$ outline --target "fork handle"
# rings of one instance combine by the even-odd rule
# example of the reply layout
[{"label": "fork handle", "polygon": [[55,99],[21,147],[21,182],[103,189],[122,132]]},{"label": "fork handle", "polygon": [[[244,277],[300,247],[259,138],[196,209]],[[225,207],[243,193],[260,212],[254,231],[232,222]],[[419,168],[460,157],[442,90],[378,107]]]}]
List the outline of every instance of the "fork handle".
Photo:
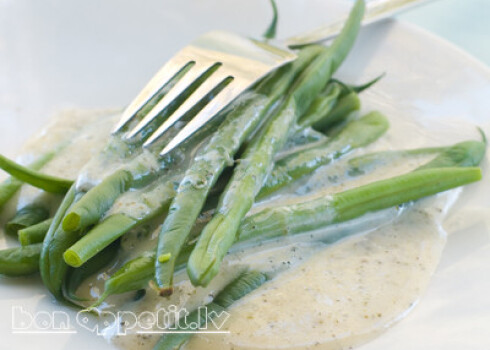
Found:
[{"label": "fork handle", "polygon": [[[397,13],[412,7],[426,3],[434,0],[374,0],[370,1],[367,1],[365,15],[362,23],[365,25],[390,17]],[[325,41],[338,35],[346,19],[347,18],[342,18],[341,20],[325,26],[320,27],[309,32],[288,38],[283,42],[289,47],[296,47]]]}]

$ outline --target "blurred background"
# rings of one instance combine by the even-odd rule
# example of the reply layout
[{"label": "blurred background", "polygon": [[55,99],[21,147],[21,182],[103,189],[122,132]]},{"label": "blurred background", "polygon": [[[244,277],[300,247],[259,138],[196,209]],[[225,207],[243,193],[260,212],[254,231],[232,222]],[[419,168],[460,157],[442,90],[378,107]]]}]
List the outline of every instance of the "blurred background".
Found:
[{"label": "blurred background", "polygon": [[398,16],[398,18],[418,25],[448,40],[457,45],[488,65],[490,65],[490,0],[436,0],[435,2],[412,10]]}]

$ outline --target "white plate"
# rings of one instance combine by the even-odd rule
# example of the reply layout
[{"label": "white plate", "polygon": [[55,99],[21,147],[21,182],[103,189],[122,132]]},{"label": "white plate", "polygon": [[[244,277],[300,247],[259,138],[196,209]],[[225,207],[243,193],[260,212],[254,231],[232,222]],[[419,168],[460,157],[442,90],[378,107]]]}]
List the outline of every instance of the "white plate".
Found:
[{"label": "white plate", "polygon": [[[134,2],[117,0],[60,1],[26,1],[0,0],[0,150],[11,157],[24,140],[42,125],[54,111],[66,107],[111,107],[124,105],[171,54],[184,44],[205,30],[217,28],[258,36],[268,23],[270,12],[266,1],[191,0]],[[427,33],[403,23],[387,21],[364,30],[354,50],[338,75],[347,81],[360,82],[384,72],[389,74],[363,100],[366,105],[374,104],[388,114],[399,113],[408,117],[446,119],[448,124],[462,120],[480,125],[490,135],[490,72],[488,68],[454,47]],[[365,350],[391,349],[396,350],[428,349],[465,350],[490,348],[490,221],[489,176],[485,174],[485,181],[467,189],[454,213],[449,241],[441,263],[424,298],[410,315],[379,338],[361,348]],[[113,349],[103,339],[79,328],[77,334],[37,335],[12,334],[11,307],[20,305],[30,312],[67,310],[47,296],[38,279],[0,279],[0,349],[20,349],[34,346],[40,350]],[[328,1],[309,0],[307,7],[303,1],[282,0],[280,33],[287,35],[327,22],[344,11],[350,3],[343,0]],[[472,227],[461,226],[458,216],[474,216]],[[488,171],[488,155],[483,168]],[[74,311],[68,311],[74,320]]]}]

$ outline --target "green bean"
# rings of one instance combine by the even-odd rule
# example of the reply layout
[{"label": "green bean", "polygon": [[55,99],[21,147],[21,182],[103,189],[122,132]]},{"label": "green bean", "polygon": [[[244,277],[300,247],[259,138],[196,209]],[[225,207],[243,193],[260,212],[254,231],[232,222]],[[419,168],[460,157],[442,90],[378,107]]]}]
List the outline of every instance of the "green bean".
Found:
[{"label": "green bean", "polygon": [[117,242],[112,244],[89,260],[82,266],[78,268],[70,270],[67,275],[63,292],[65,296],[71,301],[88,301],[75,295],[78,287],[89,277],[106,266],[113,261],[117,254],[119,246]]},{"label": "green bean", "polygon": [[482,142],[486,145],[488,145],[488,141],[485,133],[480,127],[477,127],[477,131],[478,131],[482,139],[481,142]]},{"label": "green bean", "polygon": [[98,306],[109,296],[115,294],[121,294],[130,291],[142,289],[147,287],[149,282],[154,275],[155,257],[156,256],[155,252],[146,252],[141,256],[126,263],[114,274],[105,282],[104,291],[98,299],[90,308],[94,308]]},{"label": "green bean", "polygon": [[[472,150],[475,152],[465,152],[466,157],[461,158],[461,152],[449,152],[449,154],[457,155],[460,162],[454,162],[454,159],[443,157],[448,160],[445,166],[462,164],[468,166],[476,165],[481,161],[483,154],[481,151],[483,143],[479,145],[472,145],[472,142],[465,142],[454,146],[445,148],[430,148],[405,151],[395,151],[403,156],[412,155],[438,153],[444,154],[447,149],[453,149],[465,145],[468,150]],[[132,290],[131,285],[128,289],[124,284],[124,278],[132,282],[136,277],[147,276],[140,281],[136,289],[144,288],[151,278],[154,264],[155,254],[150,254],[145,264],[136,264],[140,269],[134,269],[127,277],[122,274],[118,275],[120,284],[118,285],[119,291],[112,287],[112,291],[108,289],[108,296],[113,292],[120,293]],[[249,229],[247,229],[245,223],[242,226],[241,233],[238,238],[240,242],[257,236],[265,232],[269,232],[270,229],[264,221],[261,225],[256,225],[253,230],[260,233],[250,234]],[[359,161],[362,158],[376,161],[382,157],[388,156],[392,159],[392,155],[382,152],[372,155],[358,157]],[[270,236],[276,236],[287,232],[282,230],[274,230]],[[293,232],[289,231],[288,233],[296,233],[303,232],[304,227]],[[186,254],[181,254],[182,262],[186,261]],[[356,161],[356,166],[362,164],[366,165],[368,163]],[[193,250],[190,245],[188,251]],[[438,165],[442,166],[443,164],[439,162]],[[261,238],[268,237],[266,235]]]},{"label": "green bean", "polygon": [[241,226],[239,234],[239,240],[247,240],[259,236],[263,239],[303,232],[356,218],[364,214],[398,205],[480,180],[481,176],[481,168],[473,167],[466,168],[434,168],[420,170],[388,179],[375,182],[352,189],[303,203],[265,209],[257,214],[245,218]]},{"label": "green bean", "polygon": [[62,222],[63,231],[70,232],[78,231],[98,222],[101,218],[101,214],[105,213],[112,205],[117,197],[121,195],[123,192],[127,191],[133,178],[130,172],[126,170],[119,170],[104,179],[99,185],[94,187],[85,194],[67,213]]},{"label": "green bean", "polygon": [[73,267],[80,267],[91,258],[99,253],[103,247],[107,246],[114,241],[124,233],[135,227],[138,221],[130,217],[123,214],[116,214],[109,217],[103,221],[68,249],[64,252],[63,257],[67,264]]},{"label": "green bean", "polygon": [[434,159],[426,164],[418,168],[418,170],[441,167],[466,167],[479,165],[485,155],[486,145],[484,142],[476,141],[466,141],[447,148]]},{"label": "green bean", "polygon": [[[132,291],[146,288],[155,275],[155,270],[156,252],[145,252],[144,254],[127,262],[117,271],[110,278],[106,280],[103,293],[92,307],[96,307],[102,303],[109,295],[120,294]],[[192,249],[194,248],[194,244],[189,244],[184,246],[176,263],[176,270],[184,268]]]},{"label": "green bean", "polygon": [[75,187],[74,185],[65,196],[56,213],[44,239],[39,263],[41,276],[44,284],[53,295],[58,299],[63,300],[62,287],[64,278],[68,269],[68,265],[63,261],[63,252],[69,247],[79,238],[77,234],[68,234],[61,229],[61,222],[65,214],[73,204],[78,200]]},{"label": "green bean", "polygon": [[164,262],[160,260],[156,263],[157,269],[157,279],[163,288],[171,286],[174,266],[181,248],[185,242],[192,227],[201,210],[210,191],[224,168],[228,165],[243,141],[255,128],[263,117],[264,109],[268,104],[265,99],[260,98],[243,108],[236,109],[231,113],[206,145],[204,149],[198,153],[179,186],[177,193],[171,204],[168,215],[164,222],[159,236],[158,255],[167,255],[171,257]]},{"label": "green bean", "polygon": [[330,113],[334,108],[342,91],[340,85],[336,83],[329,83],[326,88],[312,103],[309,108],[304,115],[299,118],[298,125],[299,128],[302,129],[306,128],[318,123],[326,118],[330,119]]},{"label": "green bean", "polygon": [[[158,342],[154,347],[153,350],[180,350],[189,340],[193,334],[188,331],[186,325],[182,326],[179,324],[172,327],[172,328],[177,330],[162,336]],[[225,310],[225,308],[213,302],[211,302],[205,306],[205,311],[201,310],[201,312],[195,311],[187,315],[186,320],[188,324],[196,325],[200,328],[205,326],[207,322],[218,315],[221,315]]]},{"label": "green bean", "polygon": [[271,8],[272,6],[273,16],[271,22],[266,30],[263,35],[264,38],[269,39],[274,39],[276,35],[277,26],[278,18],[278,13],[277,6],[275,0],[270,0]]},{"label": "green bean", "polygon": [[267,195],[287,185],[301,177],[312,172],[319,167],[345,155],[357,148],[363,147],[373,142],[386,132],[389,126],[387,118],[378,112],[372,112],[358,120],[352,121],[334,137],[330,139],[324,144],[306,150],[306,151],[291,155],[278,161],[263,186],[258,196],[259,198]]},{"label": "green bean", "polygon": [[326,135],[311,128],[306,128],[296,132],[289,137],[283,149],[276,157],[278,159],[282,158],[284,155],[289,154],[293,152],[297,152],[299,148],[309,147],[317,143],[325,141],[329,138]]},{"label": "green bean", "polygon": [[[303,116],[300,117],[295,129],[294,133],[289,139],[286,146],[291,149],[291,145],[299,145],[310,142],[320,141],[324,141],[328,138],[323,133],[330,132],[329,128],[334,125],[340,124],[348,118],[352,113],[360,108],[360,101],[354,89],[361,89],[364,85],[360,87],[350,87],[336,80],[331,80],[324,91],[313,101],[310,107]],[[317,129],[322,131],[317,131],[311,127],[315,125]],[[366,86],[371,86],[375,82],[370,82]],[[352,89],[347,91],[346,89]]]},{"label": "green bean", "polygon": [[297,123],[290,132],[290,134],[282,152],[286,153],[298,146],[302,146],[316,142],[322,141],[326,141],[328,137],[323,133],[313,129],[312,125],[326,118],[329,118],[330,112],[332,111],[339,99],[342,91],[340,84],[333,82],[329,82],[325,88],[312,102],[310,106],[303,115],[299,116]]},{"label": "green bean", "polygon": [[252,271],[248,272],[245,272],[228,285],[214,298],[213,302],[225,308],[229,307],[235,302],[259,287],[267,281],[268,279],[266,275],[260,272],[256,271]]},{"label": "green bean", "polygon": [[0,185],[0,209],[7,203],[9,199],[13,197],[21,187],[23,183],[23,182],[13,177],[8,177],[7,179],[3,181]]},{"label": "green bean", "polygon": [[46,235],[53,220],[54,219],[50,218],[39,223],[25,228],[18,231],[18,235],[19,241],[22,246],[25,246],[37,243],[41,243]]},{"label": "green bean", "polygon": [[230,247],[233,243],[241,221],[251,207],[264,181],[270,170],[275,155],[283,146],[287,138],[289,131],[299,116],[305,112],[319,92],[325,87],[332,75],[346,57],[356,38],[364,11],[364,1],[357,1],[351,14],[340,34],[326,52],[317,57],[313,62],[292,86],[285,104],[281,111],[252,142],[245,152],[220,200],[216,213],[213,218],[203,230],[196,246],[189,259],[187,267],[188,275],[194,285],[207,285],[218,272],[222,260]]},{"label": "green bean", "polygon": [[399,151],[382,151],[364,155],[350,159],[348,163],[349,167],[348,173],[352,176],[357,176],[362,175],[380,165],[384,165],[394,160],[422,155],[427,155],[436,154],[435,158],[415,170],[442,167],[461,167],[476,166],[480,164],[485,154],[486,144],[481,141],[465,141],[452,146],[423,148]]},{"label": "green bean", "polygon": [[[275,107],[276,103],[287,89],[293,79],[317,56],[320,49],[316,47],[311,47],[300,52],[296,61],[290,66],[284,68],[263,83],[263,87],[258,86],[257,91],[260,96],[234,110],[221,125],[203,149],[198,152],[186,173],[171,204],[168,215],[162,227],[159,237],[157,252],[158,256],[170,256],[163,262],[158,258],[156,262],[156,280],[163,294],[170,294],[172,290],[173,273],[179,253],[186,241],[197,218],[214,184],[240,147],[259,124]],[[262,97],[264,91],[271,91],[269,95]]]},{"label": "green bean", "polygon": [[[242,274],[223,289],[212,302],[206,305],[206,312],[201,313],[197,310],[189,314],[186,318],[187,322],[199,325],[200,328],[207,322],[206,318],[212,317],[220,314],[226,309],[230,307],[235,302],[259,287],[267,281],[267,277],[262,273],[255,271],[251,271]],[[189,339],[193,335],[185,331],[187,327],[176,327],[176,332],[171,334],[164,335],[153,349],[156,350],[179,350]]]},{"label": "green bean", "polygon": [[73,181],[60,178],[40,173],[32,169],[23,166],[1,155],[0,156],[0,168],[19,180],[46,191],[46,192],[63,194],[66,193],[73,183]]},{"label": "green bean", "polygon": [[[14,177],[10,177],[0,184],[0,210],[4,204],[19,190],[23,183],[22,181]],[[55,152],[50,152],[45,154],[38,157],[35,161],[27,166],[32,170],[39,170],[55,156]]]},{"label": "green bean", "polygon": [[355,92],[358,94],[370,88],[374,85],[385,76],[385,72],[379,75],[379,76],[368,82],[357,86],[353,85],[346,84],[336,79],[331,79],[332,83],[336,83],[341,85],[343,88],[343,94],[346,94],[350,92]]},{"label": "green bean", "polygon": [[[115,214],[115,218],[108,217],[98,224],[95,228],[90,231],[65,252],[64,257],[65,261],[70,265],[75,267],[79,266],[89,259],[95,254],[106,247],[110,243],[118,238],[131,229],[137,226],[168,209],[169,200],[176,194],[172,184],[175,180],[161,183],[160,187],[167,187],[163,194],[162,192],[160,204],[152,207],[149,213],[143,218],[132,218],[125,214]],[[273,91],[277,97],[283,90],[276,88],[268,88],[269,93]],[[312,54],[319,52],[317,48],[310,48]],[[285,78],[283,78],[279,81],[286,85]],[[141,202],[149,203],[143,197]],[[268,84],[263,82],[264,89]],[[278,83],[273,84],[278,86]],[[213,186],[213,191],[216,189]]]},{"label": "green bean", "polygon": [[43,221],[49,217],[49,210],[40,205],[32,204],[26,206],[21,209],[16,213],[15,217],[8,221],[5,228],[6,232],[11,235],[17,235],[18,231],[28,227],[39,223]]},{"label": "green bean", "polygon": [[[49,241],[50,246],[47,253],[49,261],[49,277],[44,277],[47,275],[42,275],[43,281],[48,290],[58,299],[62,300],[64,298],[62,294],[62,288],[69,266],[63,261],[63,254],[66,249],[72,245],[79,239],[79,235],[73,233],[69,234],[63,231],[61,227],[58,227]],[[43,244],[46,245],[46,237]],[[40,259],[44,259],[42,255]]]},{"label": "green bean", "polygon": [[0,252],[0,273],[9,276],[20,276],[32,274],[39,270],[39,260],[42,244],[39,243],[23,247],[19,247],[2,250]]},{"label": "green bean", "polygon": [[325,132],[335,124],[343,120],[349,115],[354,112],[360,110],[360,100],[356,92],[353,91],[339,99],[335,105],[332,109],[324,118],[320,119],[315,123],[313,124],[313,128],[321,132]]},{"label": "green bean", "polygon": [[377,167],[386,165],[392,163],[397,160],[421,156],[436,155],[447,149],[444,147],[434,147],[430,148],[423,148],[407,150],[381,151],[367,154],[349,159],[347,173],[351,176],[360,176],[372,171]]}]

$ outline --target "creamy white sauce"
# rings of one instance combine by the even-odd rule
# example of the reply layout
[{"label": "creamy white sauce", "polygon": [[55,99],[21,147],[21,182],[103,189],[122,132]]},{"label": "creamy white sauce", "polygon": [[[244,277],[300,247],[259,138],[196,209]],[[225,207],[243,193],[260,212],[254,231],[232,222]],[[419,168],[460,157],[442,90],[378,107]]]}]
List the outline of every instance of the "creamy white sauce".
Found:
[{"label": "creamy white sauce", "polygon": [[322,249],[305,262],[285,272],[239,301],[230,308],[231,315],[224,328],[230,334],[199,334],[192,338],[185,349],[346,349],[369,340],[403,317],[417,302],[421,294],[425,289],[438,262],[445,243],[446,236],[437,223],[444,211],[446,197],[420,203],[399,217],[392,225],[388,225],[364,235],[358,235]]},{"label": "creamy white sauce", "polygon": [[[59,158],[61,162],[65,162],[70,161],[66,158],[71,158],[75,165],[80,164],[84,164],[97,152],[91,151],[92,147],[96,148],[100,148],[101,143],[98,139],[103,138],[102,145],[106,141],[113,124],[119,116],[119,112],[115,110],[66,110],[54,115],[48,124],[29,140],[26,143],[19,151],[20,156],[15,159],[22,164],[27,164],[33,161],[40,155],[52,151],[57,148],[69,147],[77,153],[62,152]],[[47,166],[42,170],[53,168],[55,172],[51,175],[60,175],[60,171],[69,171],[70,177],[75,178],[82,166],[78,166],[73,169],[67,169],[61,170],[54,166]],[[91,148],[85,149],[81,147],[71,147],[70,143],[76,144],[76,140],[80,140],[81,145]]]}]

